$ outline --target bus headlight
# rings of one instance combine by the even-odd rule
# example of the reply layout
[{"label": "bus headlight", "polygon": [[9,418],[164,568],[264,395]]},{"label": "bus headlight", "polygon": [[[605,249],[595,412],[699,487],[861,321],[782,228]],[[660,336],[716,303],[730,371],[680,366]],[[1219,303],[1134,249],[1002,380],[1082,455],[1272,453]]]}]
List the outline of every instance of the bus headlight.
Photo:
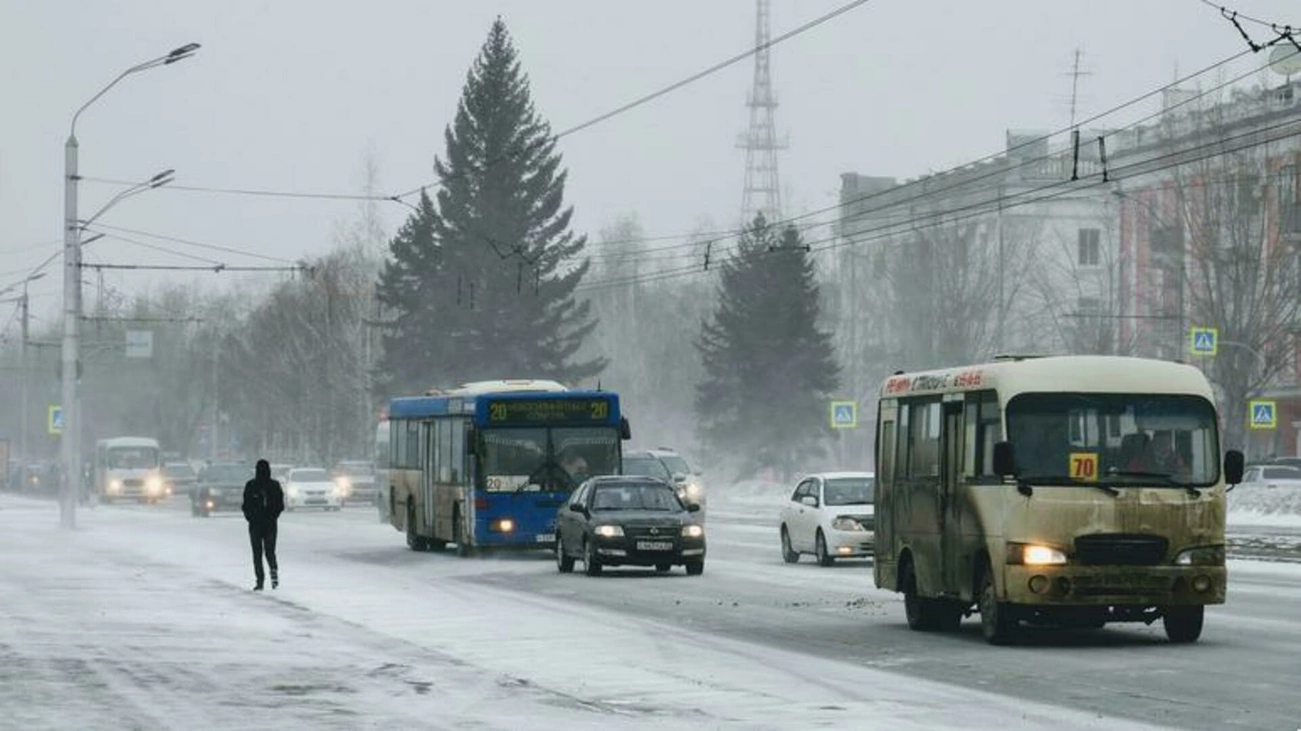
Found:
[{"label": "bus headlight", "polygon": [[865,530],[861,523],[854,519],[847,516],[839,516],[833,520],[831,528],[842,531],[854,531],[856,532]]},{"label": "bus headlight", "polygon": [[1009,543],[1007,547],[1007,563],[1023,565],[1064,565],[1068,562],[1065,553],[1053,547],[1035,544]]},{"label": "bus headlight", "polygon": [[508,518],[503,518],[494,522],[493,526],[495,530],[504,533],[509,533],[513,532],[515,528],[515,524],[513,520]]},{"label": "bus headlight", "polygon": [[682,537],[691,538],[700,538],[704,536],[704,530],[702,526],[695,524],[691,524],[682,526],[681,533]]},{"label": "bus headlight", "polygon": [[595,535],[608,538],[616,537],[620,537],[624,535],[622,527],[617,525],[601,525],[594,528]]},{"label": "bus headlight", "polygon": [[1198,547],[1181,551],[1176,557],[1174,563],[1181,566],[1223,566],[1225,562],[1225,546],[1212,546]]},{"label": "bus headlight", "polygon": [[145,481],[145,488],[148,493],[156,495],[161,493],[163,489],[163,483],[161,478],[157,476],[149,476]]}]

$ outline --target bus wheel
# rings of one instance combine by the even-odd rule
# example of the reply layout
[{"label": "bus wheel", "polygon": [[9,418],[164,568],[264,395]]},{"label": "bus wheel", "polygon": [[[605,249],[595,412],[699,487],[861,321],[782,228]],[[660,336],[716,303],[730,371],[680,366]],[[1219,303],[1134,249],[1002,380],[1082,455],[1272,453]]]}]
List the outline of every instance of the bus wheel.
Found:
[{"label": "bus wheel", "polygon": [[992,565],[987,563],[983,572],[978,601],[983,635],[990,644],[997,645],[1007,644],[1014,640],[1018,629],[1018,622],[1012,613],[1010,605],[998,601],[995,589]]},{"label": "bus wheel", "polygon": [[406,514],[406,541],[409,548],[414,551],[421,551],[425,550],[424,540],[416,533],[415,516],[414,504],[408,503]]},{"label": "bus wheel", "polygon": [[1172,606],[1165,609],[1163,623],[1167,637],[1171,643],[1192,643],[1199,639],[1204,624],[1204,606]]},{"label": "bus wheel", "polygon": [[819,565],[825,567],[833,565],[834,561],[834,557],[828,552],[825,537],[820,528],[816,533],[815,544],[815,554]]},{"label": "bus wheel", "polygon": [[782,556],[785,563],[792,564],[799,562],[800,554],[792,548],[790,538],[787,528],[784,524],[781,529],[781,538]]}]

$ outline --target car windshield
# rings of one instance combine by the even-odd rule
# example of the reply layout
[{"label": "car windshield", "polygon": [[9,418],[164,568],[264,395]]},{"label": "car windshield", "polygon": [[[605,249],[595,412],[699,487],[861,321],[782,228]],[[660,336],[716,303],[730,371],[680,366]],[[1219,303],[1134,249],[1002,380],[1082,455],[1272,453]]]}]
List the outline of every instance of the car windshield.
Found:
[{"label": "car windshield", "polygon": [[323,469],[297,469],[290,472],[290,480],[296,482],[326,482],[330,481],[329,474]]},{"label": "car windshield", "polygon": [[691,469],[685,459],[677,455],[665,455],[658,457],[672,474],[677,474],[688,475],[692,473]]},{"label": "car windshield", "polygon": [[824,490],[825,504],[829,506],[861,504],[869,504],[873,502],[874,478],[833,478],[826,480]]},{"label": "car windshield", "polygon": [[212,465],[203,473],[203,480],[207,482],[243,482],[253,477],[253,470],[241,465]]},{"label": "car windshield", "polygon": [[146,447],[121,447],[110,449],[107,456],[107,466],[112,469],[140,469],[157,467],[159,463],[159,455],[158,450]]},{"label": "car windshield", "polygon": [[166,476],[171,477],[193,477],[195,474],[194,470],[189,464],[183,463],[171,463],[164,466],[163,471]]},{"label": "car windshield", "polygon": [[1007,419],[1018,477],[1041,484],[1067,485],[1088,482],[1142,484],[1146,486],[1211,486],[1219,479],[1218,440],[1215,411],[1207,399],[1191,395],[1031,393],[1015,396],[1007,405]]},{"label": "car windshield", "polygon": [[648,457],[644,458],[637,457],[633,458],[624,457],[623,466],[623,474],[644,476],[667,480],[672,480],[672,475],[668,469],[660,460]]},{"label": "car windshield", "polygon": [[1301,480],[1301,470],[1291,467],[1268,467],[1263,469],[1263,479],[1276,479]]},{"label": "car windshield", "polygon": [[549,428],[484,429],[482,462],[485,488],[491,491],[571,491],[590,476],[617,474],[619,464],[619,434],[616,428],[576,428],[555,427]]},{"label": "car windshield", "polygon": [[592,505],[593,511],[612,510],[642,510],[649,511],[682,512],[684,509],[673,490],[666,485],[646,483],[599,485],[595,488]]}]

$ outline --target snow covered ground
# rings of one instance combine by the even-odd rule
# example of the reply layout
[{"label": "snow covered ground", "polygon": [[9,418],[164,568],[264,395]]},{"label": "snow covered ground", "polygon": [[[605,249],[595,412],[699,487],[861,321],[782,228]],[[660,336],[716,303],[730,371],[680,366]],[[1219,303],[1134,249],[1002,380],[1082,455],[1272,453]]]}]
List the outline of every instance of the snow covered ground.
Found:
[{"label": "snow covered ground", "polygon": [[[407,552],[396,532],[374,523],[373,513],[290,515],[281,524],[282,589],[253,594],[243,521],[234,515],[196,521],[180,510],[117,507],[80,511],[80,528],[70,534],[57,530],[57,510],[52,504],[0,495],[0,707],[6,710],[0,726],[28,728],[369,728],[394,724],[422,728],[546,729],[617,728],[964,728],[1137,728],[1133,722],[850,663],[564,599],[574,592],[620,592],[622,583],[559,575],[539,560],[457,560]],[[709,586],[711,571],[703,577],[621,582],[628,588]],[[556,593],[522,591],[524,581],[542,582]],[[498,573],[499,586],[470,580],[483,573]]]}]

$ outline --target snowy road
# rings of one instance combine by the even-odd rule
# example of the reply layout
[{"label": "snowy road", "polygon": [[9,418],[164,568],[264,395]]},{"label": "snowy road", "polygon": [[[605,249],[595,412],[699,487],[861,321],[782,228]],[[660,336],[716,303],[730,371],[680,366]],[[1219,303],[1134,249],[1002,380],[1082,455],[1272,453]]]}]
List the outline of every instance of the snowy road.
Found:
[{"label": "snowy road", "polygon": [[1177,647],[1166,644],[1159,629],[1123,624],[1097,632],[1034,635],[1023,647],[993,648],[983,644],[973,618],[954,636],[907,632],[899,599],[873,588],[869,563],[848,563],[830,568],[782,564],[770,529],[748,514],[717,511],[710,519],[710,554],[704,577],[610,570],[601,578],[558,574],[546,555],[470,559],[406,551],[399,533],[376,522],[373,510],[286,514],[281,526],[282,589],[254,595],[242,518],[231,515],[196,521],[180,508],[123,506],[81,511],[81,528],[70,536],[56,530],[57,512],[52,504],[0,495],[0,727],[113,728],[376,727],[393,723],[424,728],[1101,728],[1142,727],[1293,729],[1301,725],[1301,568],[1239,561],[1231,565],[1230,604],[1210,611],[1202,643]]}]

